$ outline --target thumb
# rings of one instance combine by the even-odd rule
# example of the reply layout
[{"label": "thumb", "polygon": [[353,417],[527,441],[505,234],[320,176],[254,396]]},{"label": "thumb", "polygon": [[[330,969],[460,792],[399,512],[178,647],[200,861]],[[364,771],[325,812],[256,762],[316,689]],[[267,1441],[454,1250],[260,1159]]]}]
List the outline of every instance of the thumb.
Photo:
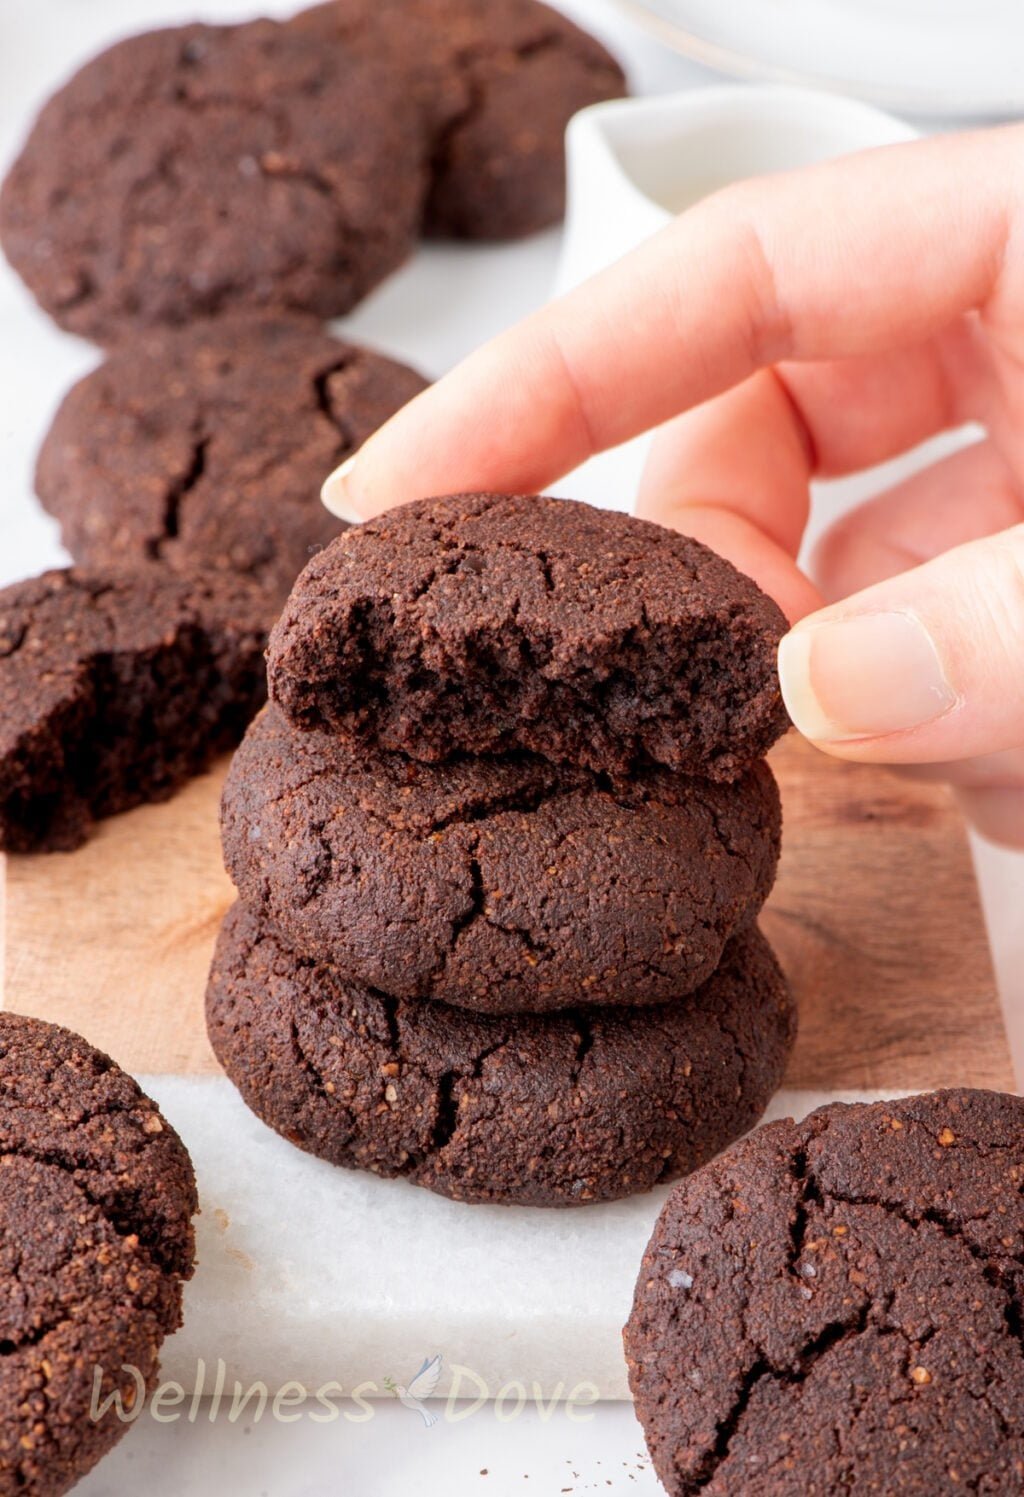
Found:
[{"label": "thumb", "polygon": [[953,760],[1024,745],[1024,524],[961,546],[914,569],[877,584],[802,620],[782,641],[779,652],[780,679],[785,702],[796,727],[821,748],[842,758],[899,763]]}]

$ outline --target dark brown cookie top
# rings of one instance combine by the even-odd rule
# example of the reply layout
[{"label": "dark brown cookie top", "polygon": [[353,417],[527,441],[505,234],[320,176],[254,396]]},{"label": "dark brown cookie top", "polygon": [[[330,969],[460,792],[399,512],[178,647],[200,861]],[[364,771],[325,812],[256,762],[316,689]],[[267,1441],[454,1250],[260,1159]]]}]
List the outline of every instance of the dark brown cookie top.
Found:
[{"label": "dark brown cookie top", "polygon": [[230,316],[180,329],[150,331],[118,349],[67,393],[39,453],[36,488],[45,507],[61,521],[64,542],[79,564],[107,566],[160,557],[171,564],[236,571],[251,575],[267,587],[274,616],[302,568],[341,528],[318,501],[323,477],[426,384],[413,370],[369,349],[335,339],[311,321],[253,314]]},{"label": "dark brown cookie top", "polygon": [[0,848],[9,851],[69,849],[83,842],[94,819],[167,794],[238,740],[264,697],[262,658],[267,607],[265,594],[248,580],[229,574],[180,574],[151,563],[128,572],[56,570],[0,591]]},{"label": "dark brown cookie top", "polygon": [[303,956],[330,962],[352,979],[401,998],[432,998],[489,1013],[547,1011],[579,1004],[647,1004],[677,1000],[709,978],[732,931],[755,914],[769,892],[778,860],[780,813],[777,789],[768,766],[759,763],[734,784],[716,784],[652,768],[620,781],[530,755],[460,759],[433,766],[367,748],[325,732],[296,732],[272,706],[251,727],[232,764],[222,803],[225,860],[245,903],[262,911]]},{"label": "dark brown cookie top", "polygon": [[455,495],[411,503],[345,533],[313,559],[300,578],[272,635],[267,659],[271,696],[299,727],[328,726],[371,744],[433,762],[459,752],[480,754],[522,749],[601,770],[622,771],[644,760],[716,779],[733,779],[770,747],[788,725],[777,679],[776,648],[786,626],[780,610],[751,580],[697,541],[639,519],[549,497]]},{"label": "dark brown cookie top", "polygon": [[297,16],[293,25],[329,36],[335,43],[386,60],[407,80],[421,104],[431,144],[431,185],[426,208],[426,228],[434,233],[484,239],[513,237],[532,232],[562,218],[565,200],[564,132],[571,116],[583,107],[624,94],[625,80],[620,66],[601,44],[558,12],[533,0],[404,0],[330,0]]},{"label": "dark brown cookie top", "polygon": [[108,343],[139,324],[176,324],[246,306],[333,316],[351,307],[408,255],[418,229],[426,183],[422,129],[414,102],[392,68],[350,58],[343,47],[325,47],[317,36],[267,20],[239,26],[191,25],[133,36],[92,59],[44,106],[0,193],[0,237],[8,257],[45,309],[71,330]]},{"label": "dark brown cookie top", "polygon": [[697,1166],[754,1123],[781,1078],[795,1029],[795,1010],[768,944],[753,927],[734,939],[706,988],[677,1003],[650,1009],[577,1009],[556,1014],[497,1017],[431,1003],[391,1000],[349,981],[335,968],[300,962],[258,917],[237,904],[224,921],[207,992],[207,1021],[213,1049],[252,1110],[293,1143],[336,1164],[402,1177],[461,1201],[572,1206],[640,1192]]},{"label": "dark brown cookie top", "polygon": [[19,1156],[64,1173],[122,1237],[136,1237],[162,1271],[188,1278],[195,1249],[190,1219],[198,1208],[190,1160],[177,1134],[133,1080],[108,1057],[69,1030],[20,1015],[0,1011],[0,1157]]},{"label": "dark brown cookie top", "polygon": [[192,1273],[194,1246],[191,1219],[198,1206],[191,1165],[183,1145],[154,1105],[113,1062],[67,1030],[13,1014],[0,1012],[0,1274],[5,1287],[0,1312],[0,1491],[25,1491],[36,1496],[65,1492],[129,1427],[112,1412],[98,1420],[90,1416],[95,1367],[102,1369],[100,1402],[117,1387],[129,1403],[136,1389],[131,1367],[149,1384],[156,1371],[159,1343],[180,1324],[181,1282]]},{"label": "dark brown cookie top", "polygon": [[886,1103],[825,1106],[797,1125],[790,1121],[763,1127],[681,1185],[668,1199],[644,1257],[625,1339],[633,1392],[657,1472],[670,1493],[825,1496],[839,1491],[1017,1493],[1024,1487],[1024,1358],[1021,1332],[1024,1249],[1024,1099],[996,1093],[953,1089]]}]

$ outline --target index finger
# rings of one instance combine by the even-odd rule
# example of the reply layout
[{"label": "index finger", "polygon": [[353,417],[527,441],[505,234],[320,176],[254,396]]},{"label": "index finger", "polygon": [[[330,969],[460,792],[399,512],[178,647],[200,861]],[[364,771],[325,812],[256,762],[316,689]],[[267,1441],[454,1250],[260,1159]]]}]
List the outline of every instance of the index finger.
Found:
[{"label": "index finger", "polygon": [[380,429],[324,487],[325,503],[346,519],[364,519],[403,501],[432,493],[480,489],[538,491],[591,455],[651,428],[778,361],[838,359],[922,341],[968,310],[988,313],[1000,335],[1020,342],[1008,355],[1024,355],[1024,328],[1016,335],[1003,305],[1024,304],[1024,271],[1007,252],[1024,218],[1018,181],[1024,126],[885,147],[810,168],[738,184],[705,200],[611,267],[482,347]]}]

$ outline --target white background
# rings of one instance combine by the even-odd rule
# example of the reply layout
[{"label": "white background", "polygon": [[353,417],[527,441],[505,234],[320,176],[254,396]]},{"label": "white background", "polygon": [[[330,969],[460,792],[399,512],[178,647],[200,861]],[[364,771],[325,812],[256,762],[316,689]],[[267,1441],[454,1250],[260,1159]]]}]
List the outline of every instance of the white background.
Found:
[{"label": "white background", "polygon": [[[188,1420],[159,1426],[146,1414],[137,1428],[79,1489],[87,1497],[141,1490],[153,1494],[241,1492],[283,1497],[332,1492],[391,1497],[479,1494],[483,1497],[565,1493],[648,1494],[659,1490],[643,1453],[642,1437],[628,1405],[603,1405],[574,1422],[561,1410],[546,1419],[531,1410],[503,1424],[490,1406],[462,1421],[423,1429],[414,1412],[383,1404],[366,1424],[258,1423]],[[340,326],[437,375],[479,341],[545,299],[557,262],[558,234],[550,232],[524,245],[426,250]],[[5,265],[0,266],[0,584],[64,561],[54,524],[40,512],[30,493],[32,458],[54,407],[71,381],[97,359],[91,348],[61,334],[40,316]],[[129,31],[194,17],[190,0],[0,0],[0,166],[10,158],[35,109],[58,82],[100,46]],[[665,91],[706,81],[700,70],[654,45],[621,20],[607,0],[562,0],[563,7],[605,36],[628,64],[635,91]],[[981,863],[988,913],[994,932],[1005,997],[1017,1011],[1024,951],[1017,911],[1024,907],[1024,882],[1018,860],[988,852]],[[255,12],[242,0],[206,0],[203,19],[240,18]],[[271,0],[263,12],[283,15],[293,7]]]}]

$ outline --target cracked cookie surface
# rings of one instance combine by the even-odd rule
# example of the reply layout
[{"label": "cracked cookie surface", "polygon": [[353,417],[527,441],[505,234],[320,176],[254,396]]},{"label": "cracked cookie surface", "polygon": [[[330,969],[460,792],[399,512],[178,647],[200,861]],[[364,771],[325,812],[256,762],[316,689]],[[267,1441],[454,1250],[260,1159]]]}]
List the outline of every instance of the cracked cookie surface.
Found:
[{"label": "cracked cookie surface", "polygon": [[414,371],[371,350],[333,338],[316,323],[257,314],[235,315],[181,329],[150,331],[117,350],[67,393],[39,453],[35,487],[45,507],[60,520],[64,542],[78,564],[108,566],[159,558],[171,564],[233,571],[252,576],[269,590],[269,625],[305,563],[344,528],[321,505],[318,492],[324,476],[427,383]]},{"label": "cracked cookie surface", "polygon": [[625,78],[617,62],[598,41],[556,11],[533,0],[420,0],[330,0],[294,18],[293,26],[321,33],[338,45],[387,60],[409,84],[421,106],[430,143],[431,177],[425,220],[428,232],[483,239],[523,236],[562,218],[565,202],[564,132],[571,116],[584,107],[625,94]]},{"label": "cracked cookie surface", "polygon": [[795,1014],[785,982],[765,939],[753,928],[733,939],[706,989],[677,1003],[649,1009],[577,1009],[549,1015],[492,1016],[425,1002],[391,1000],[347,980],[336,968],[299,961],[265,922],[239,904],[229,912],[219,938],[207,993],[207,1023],[213,1050],[252,1111],[294,1144],[336,1164],[402,1177],[458,1200],[542,1206],[579,1204],[641,1192],[695,1167],[753,1124],[779,1083],[795,1030]]},{"label": "cracked cookie surface", "polygon": [[733,930],[753,918],[771,888],[779,852],[780,812],[777,788],[768,766],[758,763],[734,784],[717,784],[651,768],[622,781],[529,755],[459,759],[429,766],[324,732],[296,732],[272,705],[253,723],[231,766],[224,792],[221,821],[226,863],[245,904],[265,914],[303,956],[330,962],[354,980],[401,998],[431,998],[488,1013],[542,1012],[582,1004],[653,1004],[678,1000],[710,977]]},{"label": "cracked cookie surface", "polygon": [[700,543],[649,522],[568,500],[472,493],[412,502],[344,533],[311,561],[299,579],[271,636],[267,667],[271,696],[298,727],[323,727],[431,762],[462,752],[482,754],[521,749],[600,770],[623,771],[645,761],[719,780],[732,780],[767,751],[788,725],[777,678],[776,649],[786,626],[779,608],[749,579]]},{"label": "cracked cookie surface", "polygon": [[1024,1262],[1024,1099],[994,1092],[949,1090],[878,1104],[829,1104],[798,1124],[788,1121],[763,1127],[686,1181],[668,1198],[643,1260],[625,1340],[632,1391],[658,1475],[673,1497],[702,1492],[760,1497],[823,1497],[836,1491],[929,1493],[971,1491],[1013,1494],[1024,1488],[1024,1348],[1021,1341]]},{"label": "cracked cookie surface", "polygon": [[126,573],[59,569],[0,591],[0,849],[11,852],[70,850],[84,842],[95,820],[147,801],[163,799],[237,741],[264,698],[263,654],[267,609],[265,593],[245,578],[222,574],[179,574],[151,563]]},{"label": "cracked cookie surface", "polygon": [[347,310],[408,256],[418,232],[427,182],[423,133],[414,100],[391,69],[324,45],[320,38],[272,21],[258,21],[239,26],[192,25],[130,37],[90,61],[45,105],[0,192],[0,237],[8,257],[46,311],[69,330],[109,343],[138,325],[183,323],[245,306],[334,316]]},{"label": "cracked cookie surface", "polygon": [[156,1376],[160,1344],[181,1322],[181,1285],[192,1273],[194,1246],[191,1218],[198,1207],[192,1170],[185,1148],[155,1106],[113,1062],[69,1031],[22,1016],[0,1012],[0,1375],[0,1493],[47,1497],[67,1491],[129,1428],[113,1411],[93,1419],[93,1398],[98,1410],[116,1389],[128,1409],[139,1388],[131,1367],[148,1390]]}]

